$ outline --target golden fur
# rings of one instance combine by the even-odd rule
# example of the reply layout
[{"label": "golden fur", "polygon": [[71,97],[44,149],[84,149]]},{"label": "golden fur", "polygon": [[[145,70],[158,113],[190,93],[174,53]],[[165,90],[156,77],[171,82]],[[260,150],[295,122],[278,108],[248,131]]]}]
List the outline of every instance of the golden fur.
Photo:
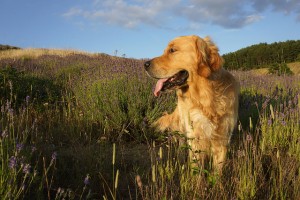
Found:
[{"label": "golden fur", "polygon": [[238,104],[239,84],[231,74],[222,67],[224,61],[218,52],[217,46],[207,37],[203,39],[196,35],[179,37],[170,42],[162,55],[149,61],[146,68],[148,74],[153,77],[160,79],[170,77],[182,70],[186,70],[189,75],[185,85],[176,89],[178,99],[177,106],[172,114],[165,114],[153,124],[161,131],[167,130],[176,131],[183,133],[187,136],[189,145],[191,146],[190,159],[197,159],[202,165],[207,155],[212,155],[213,161],[213,165],[217,170],[221,169],[226,157],[227,147],[232,133],[236,124],[238,112]]}]

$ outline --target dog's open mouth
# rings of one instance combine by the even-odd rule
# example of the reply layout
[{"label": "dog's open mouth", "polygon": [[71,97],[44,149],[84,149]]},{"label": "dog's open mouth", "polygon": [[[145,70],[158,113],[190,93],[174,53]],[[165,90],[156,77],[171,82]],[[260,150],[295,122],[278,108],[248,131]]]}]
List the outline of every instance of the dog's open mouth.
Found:
[{"label": "dog's open mouth", "polygon": [[174,75],[168,78],[163,78],[158,80],[155,87],[154,94],[155,96],[159,96],[160,92],[164,92],[164,91],[177,89],[183,86],[185,86],[189,75],[187,71],[185,70],[181,70],[183,71],[180,71]]}]

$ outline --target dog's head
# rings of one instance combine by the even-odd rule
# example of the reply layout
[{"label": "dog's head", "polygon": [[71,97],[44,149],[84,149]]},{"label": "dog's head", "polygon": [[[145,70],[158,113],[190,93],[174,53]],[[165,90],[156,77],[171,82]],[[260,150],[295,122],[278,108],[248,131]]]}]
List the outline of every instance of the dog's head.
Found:
[{"label": "dog's head", "polygon": [[154,93],[157,97],[160,92],[182,88],[191,84],[194,80],[196,76],[207,78],[214,72],[220,69],[223,64],[223,58],[219,55],[217,46],[211,41],[209,37],[203,39],[197,36],[191,35],[193,36],[184,36],[176,38],[170,42],[162,55],[151,60],[144,63],[144,65],[148,75],[154,78],[159,79],[156,85]]}]

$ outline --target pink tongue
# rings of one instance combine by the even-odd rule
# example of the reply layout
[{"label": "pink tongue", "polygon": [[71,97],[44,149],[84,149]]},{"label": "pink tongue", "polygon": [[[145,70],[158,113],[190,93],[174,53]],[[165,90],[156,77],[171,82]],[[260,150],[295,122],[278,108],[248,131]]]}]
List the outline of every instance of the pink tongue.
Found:
[{"label": "pink tongue", "polygon": [[163,79],[159,79],[156,84],[154,92],[154,94],[156,97],[159,96],[160,90],[162,89],[163,85],[163,83],[167,81],[168,79],[169,78],[165,78]]}]

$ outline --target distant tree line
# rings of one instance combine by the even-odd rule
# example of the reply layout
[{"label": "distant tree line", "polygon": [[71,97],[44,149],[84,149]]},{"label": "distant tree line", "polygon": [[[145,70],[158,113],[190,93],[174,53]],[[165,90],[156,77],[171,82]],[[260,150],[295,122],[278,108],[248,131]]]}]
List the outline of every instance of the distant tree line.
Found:
[{"label": "distant tree line", "polygon": [[300,61],[300,40],[289,40],[285,42],[276,42],[271,44],[263,43],[258,44],[254,45],[244,48],[232,53],[224,54],[223,57],[225,61],[224,67],[228,69],[241,69],[245,70],[259,68],[264,67],[268,67],[271,65],[281,63],[288,63],[298,61]]},{"label": "distant tree line", "polygon": [[1,45],[0,43],[0,51],[3,50],[16,49],[21,49],[18,47],[16,47],[8,45]]}]

